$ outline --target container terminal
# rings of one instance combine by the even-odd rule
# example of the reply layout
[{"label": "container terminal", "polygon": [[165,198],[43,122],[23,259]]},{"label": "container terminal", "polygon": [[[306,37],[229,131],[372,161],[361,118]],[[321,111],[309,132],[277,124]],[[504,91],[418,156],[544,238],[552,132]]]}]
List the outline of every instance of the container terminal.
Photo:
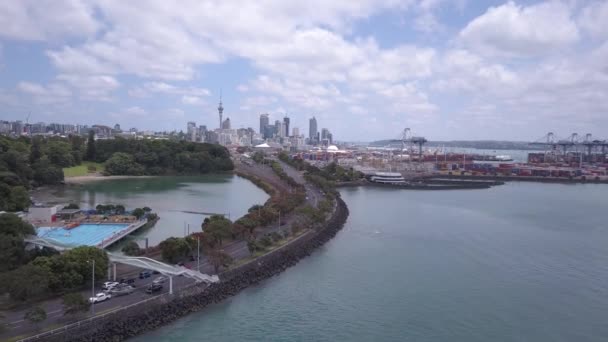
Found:
[{"label": "container terminal", "polygon": [[553,133],[549,133],[541,138],[529,143],[530,152],[518,151],[523,157],[516,159],[505,153],[484,153],[450,152],[440,147],[425,148],[426,138],[419,136],[409,136],[409,129],[405,129],[401,139],[390,140],[386,146],[358,146],[350,145],[317,147],[310,150],[291,153],[291,157],[301,159],[320,167],[332,162],[364,173],[369,181],[380,183],[386,182],[387,173],[395,173],[400,175],[404,181],[442,177],[444,178],[548,181],[579,182],[608,182],[608,139],[594,139],[589,133],[581,137],[575,133],[564,139],[557,138]]}]

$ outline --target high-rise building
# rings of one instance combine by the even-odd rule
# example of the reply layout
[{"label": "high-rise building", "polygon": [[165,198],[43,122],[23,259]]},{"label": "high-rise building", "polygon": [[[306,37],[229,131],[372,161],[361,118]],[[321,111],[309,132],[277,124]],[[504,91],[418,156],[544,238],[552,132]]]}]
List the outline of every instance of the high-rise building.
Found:
[{"label": "high-rise building", "polygon": [[265,129],[265,127],[269,125],[269,115],[267,114],[261,114],[260,117],[260,126],[259,133],[262,135],[264,135]]},{"label": "high-rise building", "polygon": [[323,140],[328,139],[328,135],[330,134],[329,130],[326,128],[322,128],[321,133],[321,139]]},{"label": "high-rise building", "polygon": [[115,124],[114,129],[115,131],[120,132],[121,132],[121,128],[119,124],[117,124],[119,123]]},{"label": "high-rise building", "polygon": [[221,128],[224,129],[231,129],[231,123],[229,118],[228,118],[222,122]]},{"label": "high-rise building", "polygon": [[284,130],[284,136],[288,137],[289,135],[290,118],[286,116],[283,118]]},{"label": "high-rise building", "polygon": [[221,90],[220,92],[220,99],[218,108],[219,118],[219,123],[220,123],[219,127],[221,130],[223,123],[223,111],[224,109],[222,103],[222,99]]},{"label": "high-rise building", "polygon": [[292,132],[292,136],[294,137],[298,137],[299,135],[299,128],[297,127],[293,127]]},{"label": "high-rise building", "polygon": [[314,141],[318,141],[318,136],[317,121],[315,117],[313,116],[314,117],[309,120],[309,138],[311,141],[312,144]]},{"label": "high-rise building", "polygon": [[188,122],[187,125],[187,139],[191,141],[196,141],[196,132],[197,134],[196,123],[194,122]]}]

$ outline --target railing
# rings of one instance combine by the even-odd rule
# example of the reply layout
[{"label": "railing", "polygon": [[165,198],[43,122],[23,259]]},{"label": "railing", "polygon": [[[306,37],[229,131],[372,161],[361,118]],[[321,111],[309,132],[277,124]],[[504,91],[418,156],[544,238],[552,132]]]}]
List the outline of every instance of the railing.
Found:
[{"label": "railing", "polygon": [[[90,324],[95,321],[106,318],[111,315],[114,315],[137,306],[138,306],[155,301],[161,301],[166,298],[175,297],[182,297],[199,293],[205,290],[201,284],[191,284],[181,289],[179,294],[172,295],[168,293],[157,295],[132,304],[114,309],[110,311],[93,316],[64,326],[22,339],[17,341],[20,342],[36,341],[46,337],[52,336],[59,333],[64,333],[72,329],[81,327]],[[191,292],[186,291],[199,286],[200,290]]]}]

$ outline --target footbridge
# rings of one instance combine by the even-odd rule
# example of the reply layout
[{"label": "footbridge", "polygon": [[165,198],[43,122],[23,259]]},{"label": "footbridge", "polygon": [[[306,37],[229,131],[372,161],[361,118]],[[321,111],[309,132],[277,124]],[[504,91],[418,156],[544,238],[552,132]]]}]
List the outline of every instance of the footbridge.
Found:
[{"label": "footbridge", "polygon": [[[109,252],[106,251],[108,258],[112,265],[113,280],[116,280],[116,264],[123,264],[150,270],[157,271],[162,274],[168,276],[170,281],[170,293],[172,293],[172,276],[183,276],[191,278],[198,282],[213,283],[219,282],[219,277],[216,275],[209,275],[180,266],[174,266],[146,257],[132,257]],[[25,242],[39,246],[51,248],[60,251],[68,250],[79,246],[64,244],[52,239],[37,237],[39,236],[29,236],[24,239]],[[110,278],[110,269],[107,276]]]}]

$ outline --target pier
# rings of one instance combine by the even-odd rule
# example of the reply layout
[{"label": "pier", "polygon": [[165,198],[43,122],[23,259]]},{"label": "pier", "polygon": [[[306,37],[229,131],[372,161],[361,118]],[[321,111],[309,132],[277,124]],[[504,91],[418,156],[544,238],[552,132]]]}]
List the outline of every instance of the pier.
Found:
[{"label": "pier", "polygon": [[104,239],[101,243],[96,246],[103,249],[106,248],[128,235],[137,230],[148,223],[147,219],[141,220],[133,223],[123,230],[114,234],[106,239]]}]

